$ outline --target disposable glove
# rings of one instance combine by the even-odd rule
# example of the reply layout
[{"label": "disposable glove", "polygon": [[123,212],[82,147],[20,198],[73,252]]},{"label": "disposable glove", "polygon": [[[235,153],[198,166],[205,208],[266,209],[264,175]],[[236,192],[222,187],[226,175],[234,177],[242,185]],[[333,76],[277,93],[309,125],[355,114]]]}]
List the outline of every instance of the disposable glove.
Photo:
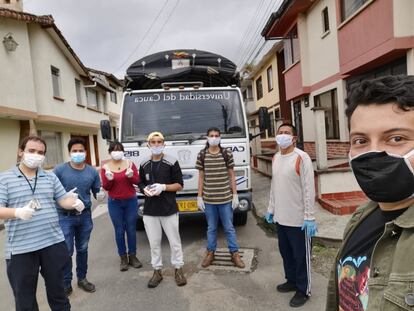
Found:
[{"label": "disposable glove", "polygon": [[313,237],[316,235],[317,229],[317,225],[315,221],[313,220],[305,220],[301,228],[303,230],[307,229],[306,230],[306,233],[308,237]]},{"label": "disposable glove", "polygon": [[114,177],[113,173],[109,170],[108,171],[105,167],[105,178],[106,176],[107,180],[111,181],[115,178]]},{"label": "disposable glove", "polygon": [[74,188],[67,192],[67,195],[73,198],[73,200],[74,200],[78,199],[78,195],[75,191],[77,190],[77,187]]},{"label": "disposable glove", "polygon": [[76,199],[76,200],[75,204],[74,204],[71,206],[79,212],[82,212],[85,208],[85,206],[83,202],[79,199]]},{"label": "disposable glove", "polygon": [[273,218],[274,215],[271,213],[267,212],[265,216],[265,219],[267,223],[272,224],[274,223]]},{"label": "disposable glove", "polygon": [[15,217],[20,219],[23,220],[27,220],[31,219],[35,211],[36,210],[31,207],[31,202],[20,208],[16,208],[15,211]]},{"label": "disposable glove", "polygon": [[96,200],[99,202],[103,201],[105,199],[106,195],[105,190],[104,192],[103,188],[100,188],[100,190],[97,194],[96,192]]},{"label": "disposable glove", "polygon": [[198,208],[202,211],[205,211],[205,205],[202,197],[200,196],[198,196],[197,199],[197,204]]},{"label": "disposable glove", "polygon": [[128,167],[125,173],[126,177],[128,178],[132,178],[133,176],[133,171],[131,167]]},{"label": "disposable glove", "polygon": [[153,192],[152,194],[150,186],[146,186],[143,191],[144,191],[144,195],[148,197],[152,197],[153,196]]},{"label": "disposable glove", "polygon": [[163,184],[156,183],[152,185],[151,190],[152,195],[158,196],[159,195],[164,191],[166,190],[166,186],[167,185]]},{"label": "disposable glove", "polygon": [[239,205],[239,201],[238,196],[237,194],[233,194],[232,205],[232,209],[235,210]]}]

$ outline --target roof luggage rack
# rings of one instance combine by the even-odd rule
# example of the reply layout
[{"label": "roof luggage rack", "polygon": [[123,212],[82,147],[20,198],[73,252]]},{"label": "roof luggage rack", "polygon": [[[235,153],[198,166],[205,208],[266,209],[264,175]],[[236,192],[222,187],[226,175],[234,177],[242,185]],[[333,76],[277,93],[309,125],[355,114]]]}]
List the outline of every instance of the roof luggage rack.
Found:
[{"label": "roof luggage rack", "polygon": [[196,81],[192,82],[167,82],[161,83],[162,88],[167,90],[174,87],[181,89],[185,88],[186,86],[188,87],[192,87],[195,89],[197,89],[203,87],[204,83],[200,81]]}]

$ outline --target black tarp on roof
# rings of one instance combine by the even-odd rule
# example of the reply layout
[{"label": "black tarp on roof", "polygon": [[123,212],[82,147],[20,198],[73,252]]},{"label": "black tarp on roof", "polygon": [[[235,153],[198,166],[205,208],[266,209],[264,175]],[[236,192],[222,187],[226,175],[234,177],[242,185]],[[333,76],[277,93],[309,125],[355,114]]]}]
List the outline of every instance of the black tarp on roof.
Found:
[{"label": "black tarp on roof", "polygon": [[182,50],[172,50],[155,53],[138,60],[131,65],[127,70],[126,77],[126,88],[137,89],[152,89],[161,88],[161,83],[168,82],[203,82],[205,87],[216,86],[222,86],[239,85],[239,75],[236,70],[237,66],[232,62],[226,58],[220,55],[204,51],[192,49],[186,49]]}]

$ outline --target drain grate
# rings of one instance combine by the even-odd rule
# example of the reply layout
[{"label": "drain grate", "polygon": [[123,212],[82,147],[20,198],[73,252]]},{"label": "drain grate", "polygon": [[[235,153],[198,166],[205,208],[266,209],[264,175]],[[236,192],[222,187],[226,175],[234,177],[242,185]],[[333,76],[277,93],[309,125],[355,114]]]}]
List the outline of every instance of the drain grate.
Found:
[{"label": "drain grate", "polygon": [[[242,269],[235,267],[231,260],[231,255],[227,249],[223,248],[218,248],[220,249],[216,249],[214,260],[212,264],[209,267],[201,269],[216,271],[224,271],[247,272],[251,272],[254,255],[254,249],[240,248],[239,251],[241,257],[245,264],[245,268]],[[200,266],[201,268],[201,263]]]}]

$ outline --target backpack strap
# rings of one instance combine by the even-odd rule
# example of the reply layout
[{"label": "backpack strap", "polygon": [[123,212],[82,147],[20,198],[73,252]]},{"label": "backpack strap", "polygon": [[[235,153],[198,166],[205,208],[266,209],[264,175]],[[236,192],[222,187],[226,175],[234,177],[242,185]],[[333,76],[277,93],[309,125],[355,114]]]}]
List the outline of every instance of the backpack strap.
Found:
[{"label": "backpack strap", "polygon": [[226,167],[227,169],[229,166],[229,159],[227,151],[225,148],[220,147],[220,151],[223,157]]},{"label": "backpack strap", "polygon": [[206,149],[202,149],[200,152],[200,161],[203,168],[204,169],[205,158],[206,154]]}]

